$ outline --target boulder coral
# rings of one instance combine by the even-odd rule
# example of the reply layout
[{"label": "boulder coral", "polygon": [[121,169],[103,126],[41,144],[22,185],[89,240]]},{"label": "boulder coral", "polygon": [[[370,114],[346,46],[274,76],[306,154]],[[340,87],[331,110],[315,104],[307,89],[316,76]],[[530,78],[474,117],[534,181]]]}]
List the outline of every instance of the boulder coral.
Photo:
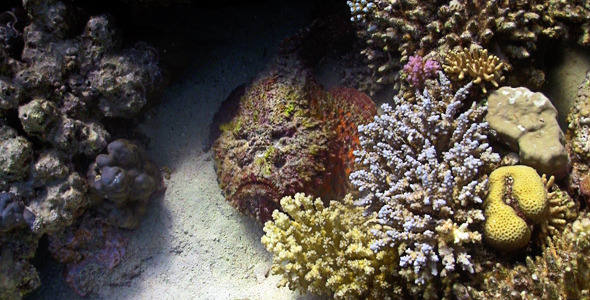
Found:
[{"label": "boulder coral", "polygon": [[494,133],[513,150],[519,152],[521,163],[532,167],[542,174],[553,175],[559,179],[567,175],[569,168],[569,158],[564,146],[565,139],[557,121],[557,111],[548,98],[539,92],[535,93],[524,87],[515,88],[509,87],[502,87],[488,96],[488,112],[486,119]]},{"label": "boulder coral", "polygon": [[395,294],[394,281],[398,252],[391,250],[372,251],[370,246],[376,238],[369,232],[378,225],[368,222],[362,208],[354,206],[352,195],[347,195],[342,202],[332,200],[327,207],[320,198],[315,199],[302,193],[298,193],[281,199],[280,203],[283,213],[276,209],[273,213],[273,219],[265,224],[262,242],[273,255],[272,274],[283,276],[280,285],[288,285],[290,289],[299,289],[315,294],[333,295],[334,299],[390,299],[395,296],[402,297],[403,294]]},{"label": "boulder coral", "polygon": [[491,246],[501,250],[510,251],[519,249],[527,245],[531,237],[531,232],[528,223],[540,224],[547,216],[548,209],[547,192],[541,178],[533,168],[526,166],[507,166],[498,168],[491,173],[488,179],[488,195],[484,203],[486,219],[483,232],[485,241]]},{"label": "boulder coral", "polygon": [[558,234],[577,217],[578,205],[568,194],[560,189],[554,182],[554,176],[547,179],[545,175],[541,176],[532,168],[524,165],[512,165],[498,168],[491,173],[488,180],[488,195],[484,203],[486,220],[483,231],[484,239],[489,246],[504,251],[513,251],[525,247],[534,235],[537,244],[543,245],[547,238]]}]

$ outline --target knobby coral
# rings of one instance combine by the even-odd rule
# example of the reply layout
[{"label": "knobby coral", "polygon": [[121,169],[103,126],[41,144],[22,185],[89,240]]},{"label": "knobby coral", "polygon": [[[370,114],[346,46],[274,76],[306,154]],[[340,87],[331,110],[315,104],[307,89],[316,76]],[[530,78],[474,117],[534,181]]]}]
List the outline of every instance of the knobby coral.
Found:
[{"label": "knobby coral", "polygon": [[451,273],[461,270],[473,273],[476,268],[469,253],[470,247],[481,243],[479,229],[484,218],[481,208],[486,184],[485,170],[501,160],[497,154],[493,152],[487,141],[488,124],[481,121],[486,108],[475,104],[461,113],[462,102],[466,99],[471,83],[453,94],[448,79],[439,71],[439,81],[416,95],[416,102],[411,104],[398,97],[394,99],[396,106],[395,110],[385,103],[382,107],[383,113],[375,117],[373,122],[359,127],[361,149],[355,152],[360,169],[352,173],[350,178],[362,195],[358,203],[378,212],[377,220],[383,227],[373,231],[379,240],[371,246],[376,251],[388,248],[399,248],[402,253],[399,263],[402,268],[402,273],[410,283],[417,284],[413,291],[416,295],[430,285],[437,284],[434,279],[447,276]]},{"label": "knobby coral", "polygon": [[342,202],[331,201],[329,207],[325,207],[320,198],[315,199],[302,193],[298,193],[293,197],[283,197],[280,202],[284,213],[277,210],[273,211],[273,220],[266,223],[264,228],[265,234],[262,238],[262,242],[273,255],[272,273],[283,275],[281,285],[288,284],[291,289],[299,288],[315,294],[333,294],[335,299],[387,299],[395,293],[392,281],[398,254],[390,249],[375,252],[370,249],[370,245],[375,239],[370,230],[375,227],[368,222],[363,209],[354,205],[352,196],[348,194]]},{"label": "knobby coral", "polygon": [[111,224],[119,227],[128,229],[136,227],[144,213],[150,196],[157,190],[162,187],[162,179],[158,167],[148,159],[147,154],[140,146],[124,139],[118,139],[107,146],[108,154],[99,154],[89,168],[87,179],[90,189],[94,196],[99,198],[100,205],[99,209],[107,215]]}]

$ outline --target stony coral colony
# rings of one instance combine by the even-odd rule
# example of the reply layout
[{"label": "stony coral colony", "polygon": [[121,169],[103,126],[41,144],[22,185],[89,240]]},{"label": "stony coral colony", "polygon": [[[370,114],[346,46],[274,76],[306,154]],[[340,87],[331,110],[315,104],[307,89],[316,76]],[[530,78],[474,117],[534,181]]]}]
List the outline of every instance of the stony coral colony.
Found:
[{"label": "stony coral colony", "polygon": [[[274,255],[272,273],[283,275],[283,285],[317,294],[326,294],[338,299],[398,299],[402,298],[449,299],[573,299],[590,297],[588,246],[590,179],[587,115],[588,75],[568,116],[568,129],[564,135],[556,121],[557,111],[546,96],[533,92],[542,84],[543,72],[532,63],[539,40],[572,40],[584,46],[589,43],[590,8],[577,1],[452,1],[437,5],[432,1],[379,1],[362,0],[348,2],[361,38],[366,39],[365,53],[370,73],[363,73],[359,88],[371,92],[381,85],[398,83],[401,89],[392,104],[384,104],[371,122],[358,126],[359,146],[354,152],[356,166],[350,175],[351,193],[341,201],[326,202],[304,194],[291,195],[280,200],[282,210],[273,212],[274,221],[265,223],[263,242]],[[514,74],[534,74],[527,79]],[[502,84],[528,87],[511,88]]]}]

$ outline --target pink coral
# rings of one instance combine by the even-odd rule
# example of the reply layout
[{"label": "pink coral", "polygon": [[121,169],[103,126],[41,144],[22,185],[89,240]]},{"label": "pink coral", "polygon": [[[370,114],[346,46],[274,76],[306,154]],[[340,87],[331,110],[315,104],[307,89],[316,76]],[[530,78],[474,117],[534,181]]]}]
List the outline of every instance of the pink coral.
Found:
[{"label": "pink coral", "polygon": [[406,80],[415,88],[422,88],[424,83],[426,79],[433,77],[440,69],[440,65],[438,62],[429,59],[425,61],[421,56],[415,55],[417,56],[410,56],[408,63],[404,65],[403,70],[406,75]]}]

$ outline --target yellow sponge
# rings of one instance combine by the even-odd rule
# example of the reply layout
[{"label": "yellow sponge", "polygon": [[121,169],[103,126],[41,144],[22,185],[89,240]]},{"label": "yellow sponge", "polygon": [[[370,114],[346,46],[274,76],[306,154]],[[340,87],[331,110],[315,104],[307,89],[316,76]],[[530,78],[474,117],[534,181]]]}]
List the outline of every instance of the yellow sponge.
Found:
[{"label": "yellow sponge", "polygon": [[499,249],[509,251],[524,247],[530,239],[531,231],[527,221],[539,225],[547,216],[548,209],[547,192],[541,178],[533,168],[526,166],[518,165],[498,168],[489,175],[489,190],[488,195],[484,203],[486,220],[484,227],[484,238],[488,244]]}]

